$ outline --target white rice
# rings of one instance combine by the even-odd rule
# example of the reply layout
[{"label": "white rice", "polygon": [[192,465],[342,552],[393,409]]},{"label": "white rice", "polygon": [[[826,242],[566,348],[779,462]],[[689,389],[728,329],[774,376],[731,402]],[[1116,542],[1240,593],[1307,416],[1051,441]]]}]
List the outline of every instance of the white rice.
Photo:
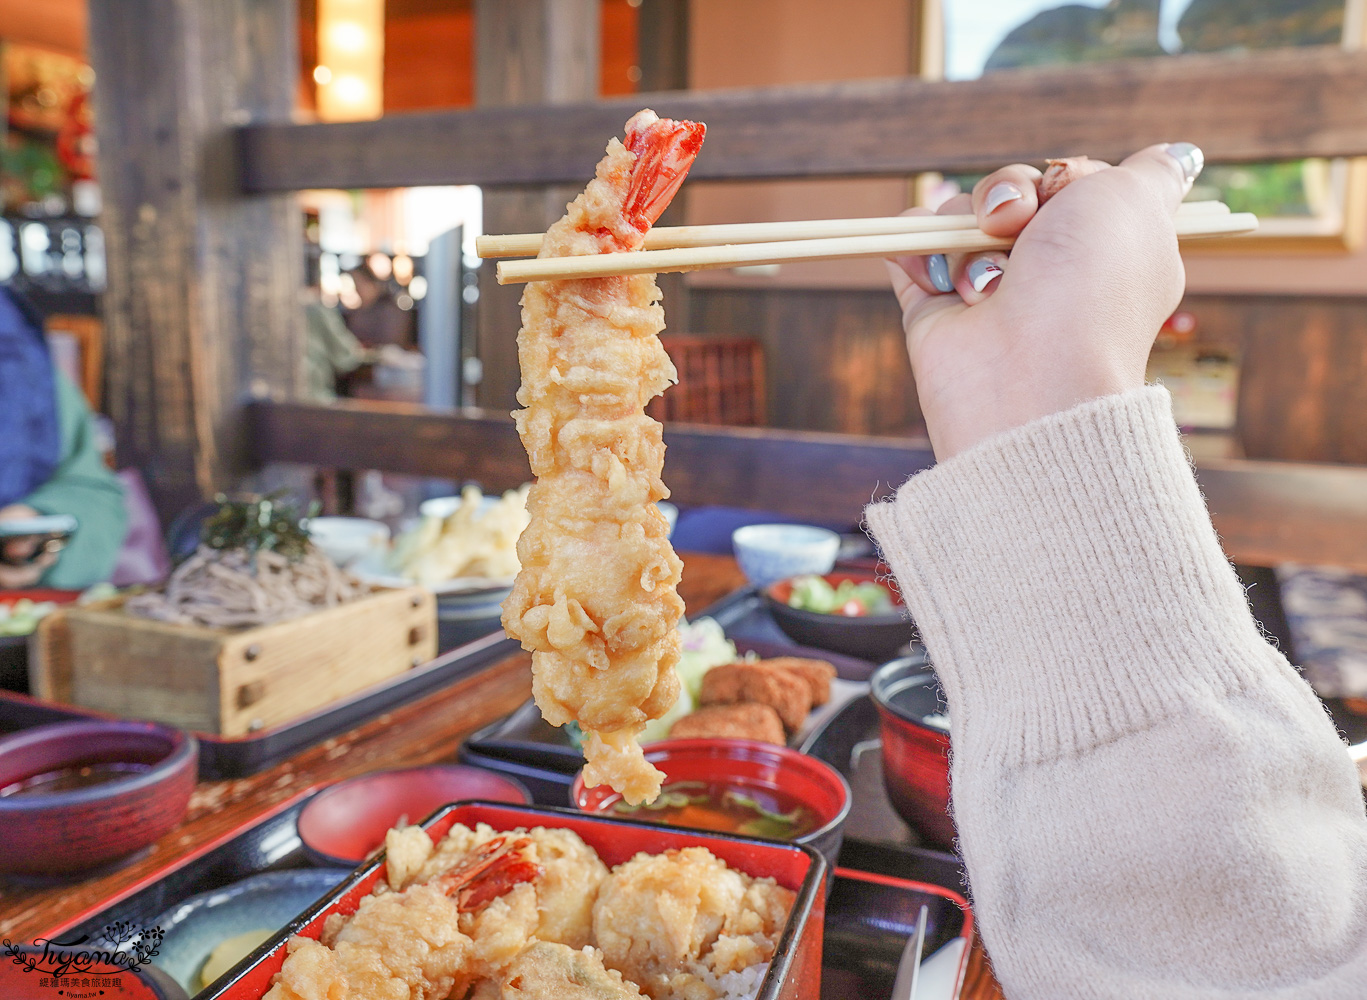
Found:
[{"label": "white rice", "polygon": [[764,962],[717,976],[705,969],[698,969],[696,974],[715,992],[719,994],[719,1000],[754,1000],[769,968],[769,962]]}]

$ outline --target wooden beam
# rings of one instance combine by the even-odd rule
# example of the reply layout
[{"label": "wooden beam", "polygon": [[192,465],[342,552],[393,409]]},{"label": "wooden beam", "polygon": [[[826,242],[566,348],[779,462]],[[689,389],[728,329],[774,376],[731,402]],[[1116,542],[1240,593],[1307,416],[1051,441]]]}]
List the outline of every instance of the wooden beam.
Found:
[{"label": "wooden beam", "polygon": [[[885,494],[915,472],[934,463],[927,441],[868,438],[809,432],[667,424],[666,478],[675,502],[690,505],[716,504],[779,511],[799,517],[856,523],[872,497]],[[478,410],[443,412],[405,404],[342,402],[332,405],[259,403],[253,406],[253,439],[257,462],[283,461],[339,468],[374,468],[389,472],[478,481],[491,491],[515,487],[531,478],[525,453],[508,416]]]},{"label": "wooden beam", "polygon": [[140,467],[163,516],[171,517],[206,494],[228,487],[244,467],[247,445],[240,416],[247,397],[290,396],[302,387],[304,359],[302,310],[302,221],[292,195],[240,195],[231,123],[255,119],[288,119],[292,111],[296,69],[296,24],[291,0],[92,0],[89,7],[91,60],[96,73],[97,132],[109,279],[104,301],[109,408],[116,425],[120,462]]},{"label": "wooden beam", "polygon": [[[475,0],[476,102],[483,108],[499,108],[495,114],[514,114],[527,105],[566,105],[591,99],[599,93],[600,0]],[[480,270],[480,301],[477,313],[476,350],[484,372],[474,394],[480,406],[502,410],[512,409],[520,382],[516,337],[520,324],[521,288],[497,285],[492,264],[485,264]],[[535,190],[496,190],[483,193],[483,225],[488,232],[541,232],[564,214],[565,207],[592,174],[588,173],[570,186]]]},{"label": "wooden beam", "polygon": [[[767,510],[815,520],[857,523],[867,502],[888,495],[909,476],[934,464],[928,441],[760,429],[667,424],[665,478],[678,504],[714,504]],[[253,405],[255,458],[260,462],[281,461],[344,468],[376,468],[391,472],[479,481],[488,489],[502,490],[523,483],[530,475],[525,456],[509,418],[483,411],[439,412],[408,405],[348,402],[327,407],[310,404],[260,403]],[[1228,556],[1240,565],[1271,566],[1286,562],[1331,565],[1367,573],[1367,468],[1253,460],[1212,460],[1199,463],[1197,475]]]},{"label": "wooden beam", "polygon": [[641,106],[651,106],[663,115],[707,121],[710,136],[690,177],[704,179],[902,175],[927,170],[974,170],[1083,152],[1112,160],[1153,142],[1183,139],[1201,144],[1211,162],[1367,154],[1367,53],[1300,47],[1292,50],[1124,61],[1066,68],[1011,71],[968,82],[935,82],[908,78],[737,91],[657,93],[594,103],[395,115],[371,122],[318,125],[256,124],[242,129],[243,183],[248,191],[278,191],[315,187],[353,188],[465,183],[491,185],[584,183],[609,138]]}]

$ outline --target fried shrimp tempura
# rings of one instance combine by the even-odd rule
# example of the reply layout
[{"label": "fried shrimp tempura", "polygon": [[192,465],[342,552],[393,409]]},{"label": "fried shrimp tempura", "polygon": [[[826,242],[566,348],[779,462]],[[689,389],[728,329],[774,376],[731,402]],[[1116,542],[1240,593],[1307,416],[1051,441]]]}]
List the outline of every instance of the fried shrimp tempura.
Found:
[{"label": "fried shrimp tempura", "polygon": [[[678,697],[679,684],[674,668],[681,650],[676,626],[684,608],[676,592],[682,566],[669,544],[667,524],[654,503],[670,495],[661,480],[664,452],[661,425],[644,414],[645,404],[677,379],[675,370],[657,337],[665,321],[653,275],[530,282],[522,299],[522,327],[518,339],[522,380],[515,419],[536,480],[526,503],[532,521],[517,543],[521,570],[503,609],[503,628],[533,653],[534,697],[546,720],[556,726],[576,719],[586,731],[586,784],[609,784],[632,804],[656,798],[663,775],[645,761],[637,740],[647,722],[665,715]],[[544,237],[540,256],[564,256],[636,250],[683,180],[701,144],[705,126],[662,119],[646,109],[627,122],[625,143],[612,139],[592,181]]]},{"label": "fried shrimp tempura", "polygon": [[362,898],[354,915],[330,914],[318,942],[296,936],[289,942],[289,956],[265,1000],[445,1000],[463,997],[477,981],[498,979],[529,944],[541,940],[584,946],[591,939],[591,906],[607,870],[594,851],[570,830],[540,828],[499,833],[482,824],[474,829],[456,824],[437,847],[420,827],[391,830],[387,836],[386,880],[373,893]]}]

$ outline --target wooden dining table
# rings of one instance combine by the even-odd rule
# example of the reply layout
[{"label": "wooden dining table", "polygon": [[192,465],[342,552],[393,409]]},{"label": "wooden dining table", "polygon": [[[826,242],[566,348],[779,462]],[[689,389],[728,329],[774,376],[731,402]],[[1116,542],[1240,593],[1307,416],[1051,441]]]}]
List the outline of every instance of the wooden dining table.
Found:
[{"label": "wooden dining table", "polygon": [[[516,709],[531,696],[530,655],[519,651],[448,687],[386,713],[247,778],[199,782],[182,823],[147,850],[115,870],[79,881],[50,884],[0,882],[0,940],[30,941],[152,876],[203,844],[220,839],[309,788],[377,770],[455,761],[464,740],[473,732]],[[732,557],[683,552],[684,572],[679,591],[689,609],[702,609],[746,583]],[[994,1000],[1003,996],[980,940],[975,938],[970,951],[962,1000]]]}]

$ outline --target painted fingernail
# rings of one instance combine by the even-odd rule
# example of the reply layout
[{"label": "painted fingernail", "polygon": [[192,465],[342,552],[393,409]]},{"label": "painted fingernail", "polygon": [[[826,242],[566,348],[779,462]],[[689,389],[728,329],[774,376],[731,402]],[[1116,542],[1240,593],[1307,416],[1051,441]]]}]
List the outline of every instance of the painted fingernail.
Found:
[{"label": "painted fingernail", "polygon": [[989,215],[1005,204],[1023,198],[1024,194],[1018,186],[1008,182],[1002,182],[992,187],[985,197],[983,207],[985,215]]},{"label": "painted fingernail", "polygon": [[1175,158],[1180,165],[1187,183],[1189,187],[1204,169],[1204,153],[1197,145],[1187,142],[1170,143],[1166,148],[1167,153]]},{"label": "painted fingernail", "polygon": [[989,258],[978,258],[971,261],[967,268],[967,275],[971,284],[975,291],[981,292],[989,285],[1003,274],[1003,269],[999,263]]},{"label": "painted fingernail", "polygon": [[931,282],[939,292],[946,293],[954,291],[954,287],[950,276],[946,258],[944,254],[935,254],[929,256],[926,263],[927,271]]}]

